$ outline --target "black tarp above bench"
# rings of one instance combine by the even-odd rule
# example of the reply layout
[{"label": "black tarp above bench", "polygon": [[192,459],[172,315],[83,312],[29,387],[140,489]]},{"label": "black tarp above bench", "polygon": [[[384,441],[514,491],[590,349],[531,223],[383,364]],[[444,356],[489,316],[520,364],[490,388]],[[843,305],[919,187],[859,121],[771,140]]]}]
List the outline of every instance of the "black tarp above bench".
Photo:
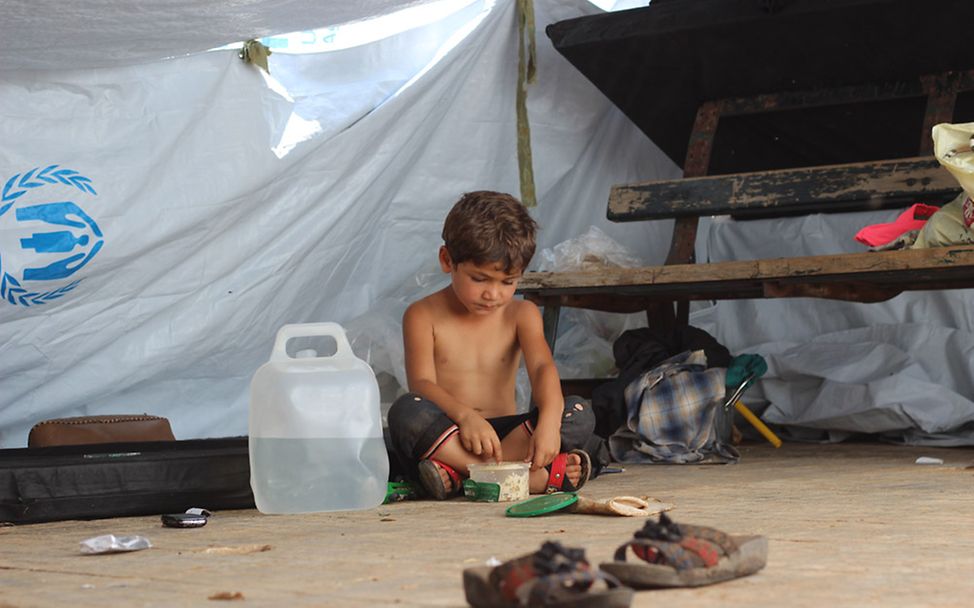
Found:
[{"label": "black tarp above bench", "polygon": [[[903,89],[905,82],[921,75],[971,69],[970,41],[962,24],[974,23],[974,2],[959,0],[656,0],[647,7],[562,21],[548,26],[547,33],[555,48],[610,99],[676,163],[683,166],[697,109],[704,101],[794,91],[809,91],[862,83],[866,74],[870,83],[890,82]],[[722,159],[719,132],[713,163],[727,165],[726,172],[711,166],[710,174],[831,163],[842,163],[916,155],[916,135],[923,121],[922,83],[916,84],[917,91],[899,90],[895,99],[878,104],[803,110],[802,119],[769,117],[759,125],[723,123],[722,129],[748,133],[765,146],[736,145],[733,159]],[[774,166],[767,161],[794,152],[788,142],[805,142],[797,162]],[[875,128],[861,122],[863,117],[876,117]],[[965,97],[957,101],[959,110],[973,101]],[[845,126],[859,124],[859,133],[849,133]],[[746,155],[756,156],[756,162],[748,163]]]}]

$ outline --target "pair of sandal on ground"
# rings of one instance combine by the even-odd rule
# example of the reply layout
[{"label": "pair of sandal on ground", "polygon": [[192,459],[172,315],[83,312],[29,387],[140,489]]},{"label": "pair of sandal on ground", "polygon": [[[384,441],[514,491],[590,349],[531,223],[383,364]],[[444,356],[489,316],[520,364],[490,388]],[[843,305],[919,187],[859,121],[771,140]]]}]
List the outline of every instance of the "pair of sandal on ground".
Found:
[{"label": "pair of sandal on ground", "polygon": [[[615,552],[614,561],[601,564],[595,571],[585,558],[583,549],[567,548],[556,542],[545,542],[538,551],[511,560],[495,567],[483,566],[464,570],[463,579],[467,602],[476,608],[539,607],[582,608],[620,608],[630,606],[635,589],[702,586],[749,575],[762,569],[766,564],[768,545],[764,536],[732,536],[713,528],[675,523],[662,513],[658,521],[649,521]],[[630,550],[636,559],[626,561]]]},{"label": "pair of sandal on ground", "polygon": [[[581,488],[588,480],[591,474],[591,459],[586,451],[579,449],[575,449],[558,455],[546,469],[550,472],[546,488],[546,492],[574,492]],[[418,463],[420,483],[429,495],[436,500],[443,500],[460,495],[462,491],[462,480],[458,472],[447,464],[435,459],[426,459]],[[581,470],[579,480],[573,484],[567,476],[566,471],[569,455],[575,455],[579,457]],[[446,487],[440,474],[440,469],[448,475],[451,483],[449,488]]]}]

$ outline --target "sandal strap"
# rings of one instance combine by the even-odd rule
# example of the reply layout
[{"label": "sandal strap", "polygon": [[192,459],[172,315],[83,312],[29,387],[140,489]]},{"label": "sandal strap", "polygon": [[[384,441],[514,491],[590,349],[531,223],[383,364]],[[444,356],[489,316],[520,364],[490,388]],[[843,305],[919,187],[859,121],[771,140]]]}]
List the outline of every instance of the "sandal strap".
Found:
[{"label": "sandal strap", "polygon": [[589,592],[595,583],[599,581],[605,581],[607,588],[611,589],[622,585],[617,579],[600,571],[583,570],[547,575],[539,578],[531,588],[526,600],[526,607],[545,607],[559,604],[568,599]]},{"label": "sandal strap", "polygon": [[730,555],[738,551],[738,546],[728,534],[710,527],[673,523],[665,513],[660,515],[659,522],[647,521],[642,529],[636,532],[631,540],[618,547],[614,555],[615,561],[626,562],[626,551],[630,546],[636,556],[650,563],[661,563],[682,570],[698,567],[711,567],[717,564],[722,557]]},{"label": "sandal strap", "polygon": [[643,527],[634,534],[634,538],[643,538],[678,543],[684,539],[689,538],[705,540],[718,546],[726,556],[738,551],[737,543],[726,533],[711,527],[677,523],[672,521],[665,513],[661,513],[657,521],[648,520]]},{"label": "sandal strap", "polygon": [[499,565],[491,570],[488,579],[490,586],[498,590],[504,599],[509,602],[517,602],[516,591],[524,584],[533,579],[538,578],[533,566],[533,554],[510,560]]},{"label": "sandal strap", "polygon": [[452,488],[451,492],[456,491],[457,489],[462,487],[462,481],[459,474],[455,469],[443,462],[435,459],[429,459],[434,463],[444,471],[445,471],[451,480],[452,484]]},{"label": "sandal strap", "polygon": [[[544,607],[561,604],[576,597],[580,594],[594,593],[593,586],[600,582],[604,584],[606,591],[622,587],[622,583],[614,576],[600,570],[593,571],[585,558],[583,549],[568,549],[563,554],[567,559],[563,560],[557,557],[550,559],[549,547],[543,546],[541,551],[535,554],[535,567],[540,572],[550,572],[538,577],[531,587],[526,598],[522,597],[528,607]],[[549,543],[559,548],[559,543]]]},{"label": "sandal strap", "polygon": [[491,586],[498,590],[504,599],[510,602],[518,602],[524,595],[517,592],[526,584],[530,584],[529,599],[528,605],[545,605],[551,593],[563,590],[573,593],[585,592],[598,578],[591,573],[589,564],[585,558],[584,550],[564,547],[561,543],[549,541],[544,543],[538,551],[506,562],[494,568],[490,573],[488,581]]},{"label": "sandal strap", "polygon": [[555,458],[550,465],[549,476],[547,482],[547,489],[548,493],[561,491],[567,480],[566,475],[567,459],[568,453],[560,453]]},{"label": "sandal strap", "polygon": [[726,533],[711,527],[682,524],[678,524],[680,530],[684,538],[688,537],[707,541],[719,547],[722,551],[724,555],[730,555],[738,551],[738,546],[731,536]]},{"label": "sandal strap", "polygon": [[[576,449],[558,454],[548,467],[549,475],[546,487],[546,493],[564,492],[574,492],[580,489],[588,480],[591,473],[591,460],[587,453],[579,449]],[[566,472],[568,455],[576,454],[580,460],[581,472],[578,484],[573,484],[567,477]]]},{"label": "sandal strap", "polygon": [[[698,546],[685,546],[681,543],[674,543],[649,539],[633,539],[618,547],[614,555],[615,561],[626,562],[626,551],[630,546],[636,556],[649,563],[667,565],[679,570],[684,570],[708,565],[704,558],[697,552]],[[714,565],[717,560],[713,560],[710,565]],[[712,548],[709,554],[714,554]]]}]

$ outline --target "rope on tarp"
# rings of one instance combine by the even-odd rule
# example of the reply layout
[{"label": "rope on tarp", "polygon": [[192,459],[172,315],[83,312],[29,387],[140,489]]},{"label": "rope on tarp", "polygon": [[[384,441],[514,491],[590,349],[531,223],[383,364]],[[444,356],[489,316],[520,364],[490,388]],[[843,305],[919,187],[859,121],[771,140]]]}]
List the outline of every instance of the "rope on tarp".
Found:
[{"label": "rope on tarp", "polygon": [[537,205],[533,170],[530,131],[527,109],[527,86],[536,82],[536,54],[535,21],[533,0],[517,0],[518,38],[518,77],[516,99],[517,125],[517,142],[521,200],[526,207],[533,207]]},{"label": "rope on tarp", "polygon": [[269,73],[268,56],[272,53],[269,48],[256,39],[252,39],[245,42],[238,56],[246,63],[256,65],[263,69],[265,72]]}]

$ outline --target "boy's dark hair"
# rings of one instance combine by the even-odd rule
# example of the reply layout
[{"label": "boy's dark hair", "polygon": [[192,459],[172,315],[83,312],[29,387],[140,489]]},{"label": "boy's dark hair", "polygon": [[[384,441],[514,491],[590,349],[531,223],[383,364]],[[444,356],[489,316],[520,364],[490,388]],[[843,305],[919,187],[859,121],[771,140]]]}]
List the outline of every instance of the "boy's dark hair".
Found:
[{"label": "boy's dark hair", "polygon": [[453,264],[469,261],[479,264],[499,262],[504,263],[504,271],[525,270],[535,251],[537,224],[520,201],[508,194],[490,191],[477,191],[464,194],[453,207],[445,219],[442,236]]}]

